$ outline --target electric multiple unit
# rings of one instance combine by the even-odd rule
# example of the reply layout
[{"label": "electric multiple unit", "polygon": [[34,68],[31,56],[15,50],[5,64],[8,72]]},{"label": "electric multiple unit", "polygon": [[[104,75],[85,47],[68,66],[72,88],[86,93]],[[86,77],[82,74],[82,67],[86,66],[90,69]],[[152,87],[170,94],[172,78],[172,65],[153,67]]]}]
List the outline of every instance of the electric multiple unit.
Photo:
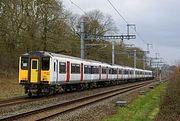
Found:
[{"label": "electric multiple unit", "polygon": [[64,89],[65,91],[70,90],[77,89],[81,89],[89,87],[98,86],[104,86],[110,84],[117,84],[124,81],[129,81],[148,80],[153,78],[152,71],[128,67],[124,67],[119,65],[112,65],[105,63],[100,62],[91,60],[86,60],[75,57],[58,54],[52,53],[51,52],[37,51],[38,52],[28,53],[25,54],[20,57],[19,66],[19,83],[23,85],[25,88],[25,92],[29,94],[31,96],[32,94],[43,95],[56,93],[58,91]]}]

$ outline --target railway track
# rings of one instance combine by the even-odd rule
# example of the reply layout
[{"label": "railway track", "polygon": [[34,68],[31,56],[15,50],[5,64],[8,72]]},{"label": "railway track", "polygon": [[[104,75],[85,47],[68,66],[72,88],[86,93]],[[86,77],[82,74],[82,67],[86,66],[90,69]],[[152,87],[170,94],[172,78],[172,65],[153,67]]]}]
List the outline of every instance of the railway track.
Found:
[{"label": "railway track", "polygon": [[26,96],[22,96],[22,97],[13,98],[5,100],[0,101],[0,108],[4,108],[10,106],[18,105],[19,104],[23,104],[27,103],[41,100],[46,98],[47,100],[47,97],[40,98],[34,97],[35,98],[30,98]]},{"label": "railway track", "polygon": [[[11,99],[4,100],[0,100],[0,108],[4,108],[10,106],[14,106],[15,105],[28,103],[38,101],[44,100],[52,98],[55,98],[57,96],[51,96],[39,97],[35,97],[21,96],[22,97],[9,98]],[[64,93],[61,94],[62,97],[62,94],[66,94]]]},{"label": "railway track", "polygon": [[116,89],[111,90],[85,97],[69,101],[63,103],[57,104],[47,107],[31,111],[15,115],[7,117],[0,119],[0,120],[4,121],[19,120],[27,120],[25,121],[32,120],[44,120],[50,118],[51,118],[60,114],[74,110],[85,106],[91,104],[108,98],[134,90],[145,86],[151,83],[156,82],[154,81],[150,81],[152,82],[147,81],[149,82],[144,82],[136,84],[131,84],[128,86],[123,87]]},{"label": "railway track", "polygon": [[62,94],[65,95],[63,94],[67,94],[65,93],[61,93],[61,95],[54,96],[40,97],[41,98],[35,97],[31,97],[31,98],[27,96],[24,96],[12,98],[5,100],[0,100],[0,108],[4,108],[10,106],[18,105],[27,103],[31,103],[32,102],[44,100],[57,97],[60,96],[62,96]]},{"label": "railway track", "polygon": [[20,96],[22,97],[17,97],[4,100],[1,100],[0,103],[0,108],[9,106],[19,104],[21,103],[31,101],[27,99],[29,98],[26,96]]}]

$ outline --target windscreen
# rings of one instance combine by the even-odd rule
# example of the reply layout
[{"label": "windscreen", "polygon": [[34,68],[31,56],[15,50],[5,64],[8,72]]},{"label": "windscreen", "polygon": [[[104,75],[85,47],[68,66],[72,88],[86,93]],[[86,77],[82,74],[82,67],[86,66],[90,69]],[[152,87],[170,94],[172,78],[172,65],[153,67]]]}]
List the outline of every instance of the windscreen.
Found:
[{"label": "windscreen", "polygon": [[28,57],[21,57],[21,69],[26,70],[28,69]]},{"label": "windscreen", "polygon": [[50,58],[48,57],[43,57],[42,60],[42,70],[49,70],[50,60]]}]

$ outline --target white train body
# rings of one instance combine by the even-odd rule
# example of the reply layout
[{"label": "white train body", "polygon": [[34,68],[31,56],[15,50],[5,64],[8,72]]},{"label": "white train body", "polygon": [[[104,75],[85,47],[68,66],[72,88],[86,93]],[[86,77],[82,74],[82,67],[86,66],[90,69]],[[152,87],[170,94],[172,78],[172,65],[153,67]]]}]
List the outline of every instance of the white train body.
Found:
[{"label": "white train body", "polygon": [[75,57],[52,53],[39,51],[39,52],[32,53],[28,54],[25,54],[20,57],[19,76],[19,82],[24,85],[25,85],[27,91],[29,91],[32,85],[39,85],[37,84],[44,85],[50,85],[46,87],[50,87],[52,85],[69,85],[86,83],[99,82],[116,81],[141,80],[145,80],[152,79],[153,77],[152,71],[128,67],[124,67],[119,65],[111,65],[106,63],[98,62],[99,61],[86,60]]}]

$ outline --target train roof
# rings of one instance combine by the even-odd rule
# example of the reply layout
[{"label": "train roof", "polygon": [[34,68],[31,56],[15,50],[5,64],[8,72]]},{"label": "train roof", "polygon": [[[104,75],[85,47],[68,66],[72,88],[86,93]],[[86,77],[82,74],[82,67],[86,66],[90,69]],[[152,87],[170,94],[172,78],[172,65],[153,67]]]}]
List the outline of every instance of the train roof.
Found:
[{"label": "train roof", "polygon": [[114,67],[118,67],[126,69],[135,69],[137,71],[141,71],[152,72],[149,70],[145,70],[131,67],[118,65],[115,64],[113,65],[106,63],[98,61],[86,59],[80,59],[82,58],[67,55],[59,54],[51,52],[41,51],[36,51],[34,52],[33,52],[22,54],[24,56],[33,55],[44,56],[55,57],[59,57],[73,59],[83,61],[94,63],[97,63],[107,65]]},{"label": "train roof", "polygon": [[66,55],[55,53],[43,51],[37,51],[33,52],[22,54],[24,56],[33,55],[46,56],[55,57],[59,57],[71,59],[77,59],[75,60],[85,61],[97,63],[105,64],[110,65],[110,64],[98,61],[86,59],[80,59],[82,58],[72,56]]}]

